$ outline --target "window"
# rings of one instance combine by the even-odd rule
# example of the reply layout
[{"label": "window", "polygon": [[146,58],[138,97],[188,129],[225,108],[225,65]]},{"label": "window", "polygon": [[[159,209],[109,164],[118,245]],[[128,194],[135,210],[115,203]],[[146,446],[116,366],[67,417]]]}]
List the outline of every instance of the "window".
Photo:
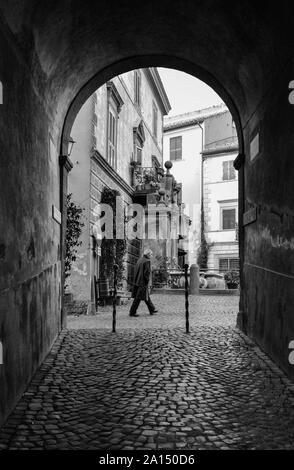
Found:
[{"label": "window", "polygon": [[96,131],[96,127],[94,119],[93,118],[91,125],[91,131],[92,143],[92,147],[96,149],[97,147]]},{"label": "window", "polygon": [[134,74],[134,100],[136,105],[140,106],[141,102],[141,77],[140,72],[136,70]]},{"label": "window", "polygon": [[223,180],[232,180],[236,178],[236,174],[235,169],[233,165],[233,160],[229,161],[227,161],[223,162]]},{"label": "window", "polygon": [[153,106],[153,134],[155,138],[157,138],[157,134],[158,120],[158,112],[157,108],[154,103]]},{"label": "window", "polygon": [[226,272],[232,270],[239,270],[239,259],[237,258],[220,258],[219,261],[219,271],[222,272]]},{"label": "window", "polygon": [[158,169],[156,168],[160,168],[160,166],[161,166],[159,161],[157,157],[154,155],[151,156],[152,162],[152,167]]},{"label": "window", "polygon": [[144,149],[140,148],[142,147],[136,146],[136,159],[135,161],[140,165],[142,165],[142,150]]},{"label": "window", "polygon": [[235,229],[236,223],[236,208],[223,208],[221,209],[222,213],[222,230],[231,230]]},{"label": "window", "polygon": [[143,155],[143,148],[145,140],[145,135],[143,121],[141,121],[138,126],[133,128],[134,151],[134,160],[140,165],[142,165]]},{"label": "window", "polygon": [[170,160],[172,161],[177,160],[181,160],[182,158],[182,136],[177,136],[179,137],[174,137],[170,138]]},{"label": "window", "polygon": [[119,94],[117,89],[115,85],[112,81],[106,83],[107,89],[107,99],[108,103],[107,118],[107,162],[111,165],[113,169],[117,170],[117,151],[116,147],[117,141],[117,130],[118,116],[121,110],[123,103],[123,101]]},{"label": "window", "polygon": [[115,169],[116,169],[116,128],[117,126],[116,117],[113,112],[112,109],[109,109],[108,116],[108,146],[107,159],[109,164]]}]

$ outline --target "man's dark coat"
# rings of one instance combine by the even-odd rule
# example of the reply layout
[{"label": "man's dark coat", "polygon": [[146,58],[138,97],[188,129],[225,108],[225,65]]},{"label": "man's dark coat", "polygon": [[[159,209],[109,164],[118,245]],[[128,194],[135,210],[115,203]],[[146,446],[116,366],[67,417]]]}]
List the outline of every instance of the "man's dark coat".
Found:
[{"label": "man's dark coat", "polygon": [[150,277],[151,269],[150,261],[147,257],[143,256],[138,261],[135,267],[134,276],[132,295],[133,298],[138,297],[142,300],[147,300],[149,296],[148,285]]}]

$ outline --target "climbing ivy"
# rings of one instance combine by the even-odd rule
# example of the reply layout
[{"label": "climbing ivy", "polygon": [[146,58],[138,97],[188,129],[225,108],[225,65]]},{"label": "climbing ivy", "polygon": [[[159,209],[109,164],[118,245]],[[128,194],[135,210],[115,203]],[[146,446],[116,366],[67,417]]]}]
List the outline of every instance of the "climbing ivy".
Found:
[{"label": "climbing ivy", "polygon": [[81,221],[84,208],[83,209],[77,204],[72,201],[72,193],[67,195],[67,224],[66,229],[65,252],[65,279],[70,276],[72,264],[76,259],[77,247],[83,243],[79,239],[81,235],[83,226],[86,225]]},{"label": "climbing ivy", "polygon": [[114,264],[118,264],[118,272],[117,276],[118,282],[118,287],[122,288],[125,277],[124,273],[125,271],[124,259],[127,245],[126,239],[116,239],[116,210],[118,209],[116,206],[116,197],[120,195],[120,194],[117,190],[104,187],[101,196],[101,203],[109,205],[112,209],[113,213],[113,238],[111,239],[104,237],[101,243],[101,277],[109,280],[110,287],[113,285],[113,276],[114,270],[113,268]]},{"label": "climbing ivy", "polygon": [[209,247],[210,246],[207,241],[205,235],[205,225],[204,210],[203,205],[202,203],[201,210],[201,235],[200,246],[198,252],[197,262],[200,269],[201,270],[207,270]]}]

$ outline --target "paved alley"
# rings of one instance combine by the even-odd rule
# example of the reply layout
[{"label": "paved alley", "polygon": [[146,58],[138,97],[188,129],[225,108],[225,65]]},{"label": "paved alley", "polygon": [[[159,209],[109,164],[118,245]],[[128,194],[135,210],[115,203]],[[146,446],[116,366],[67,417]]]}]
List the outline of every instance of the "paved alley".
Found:
[{"label": "paved alley", "polygon": [[116,335],[111,332],[111,307],[104,307],[96,317],[69,317],[67,330],[63,332],[0,433],[0,449],[125,449],[292,449],[294,441],[294,387],[258,348],[235,328],[239,297],[190,297],[191,333],[187,336],[185,329],[183,299],[178,296],[152,296],[160,312],[151,318],[144,304],[139,308],[139,318],[128,318],[128,305],[118,307]]}]

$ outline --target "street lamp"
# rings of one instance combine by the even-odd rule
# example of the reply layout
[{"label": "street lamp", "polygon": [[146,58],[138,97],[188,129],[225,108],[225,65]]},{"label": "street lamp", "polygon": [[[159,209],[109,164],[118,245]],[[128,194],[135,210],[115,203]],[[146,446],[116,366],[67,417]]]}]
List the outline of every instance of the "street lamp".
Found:
[{"label": "street lamp", "polygon": [[70,157],[73,147],[76,142],[73,140],[71,136],[70,137],[68,141],[68,157]]}]

